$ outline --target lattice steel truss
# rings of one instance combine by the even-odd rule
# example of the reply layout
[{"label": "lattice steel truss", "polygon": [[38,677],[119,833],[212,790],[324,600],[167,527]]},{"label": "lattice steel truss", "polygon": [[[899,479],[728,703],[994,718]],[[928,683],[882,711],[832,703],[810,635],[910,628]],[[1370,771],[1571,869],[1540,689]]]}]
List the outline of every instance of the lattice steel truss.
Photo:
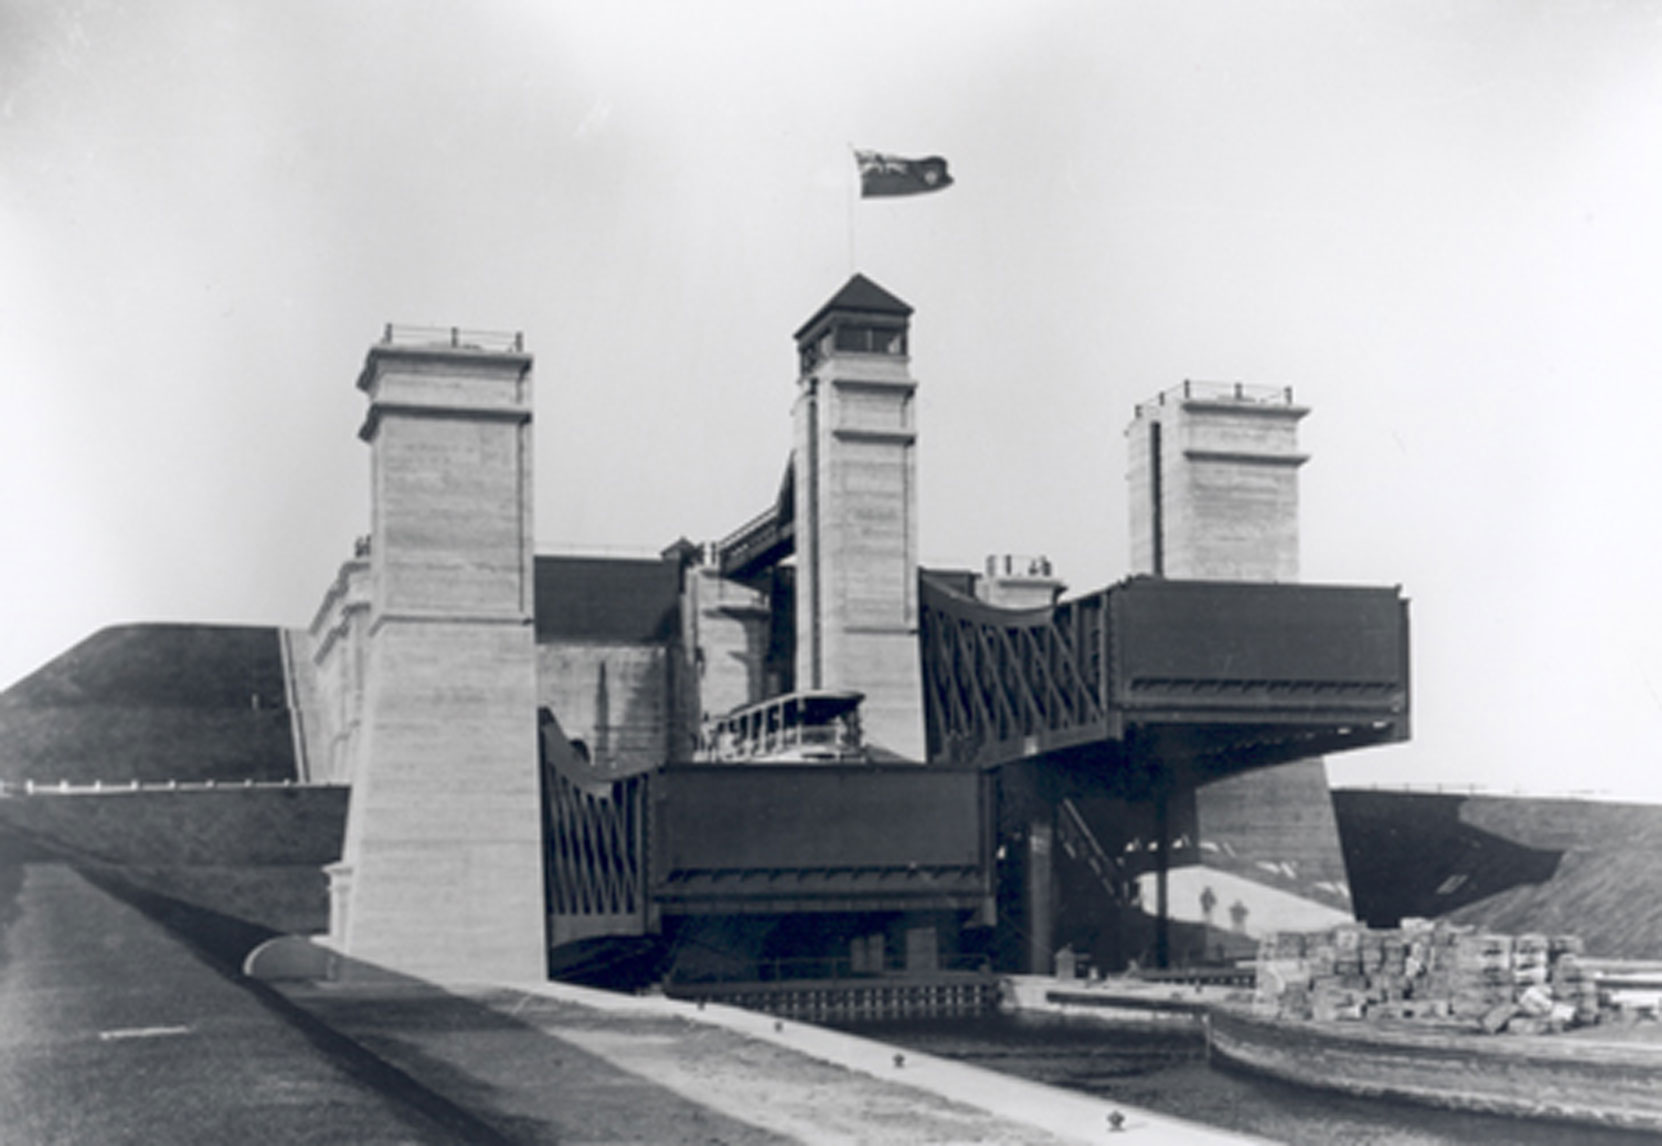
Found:
[{"label": "lattice steel truss", "polygon": [[929,759],[953,764],[991,766],[1016,755],[1099,739],[1106,734],[1109,702],[1106,648],[1109,620],[1106,591],[1063,603],[1055,608],[1015,612],[990,607],[924,580],[920,592],[920,633]]},{"label": "lattice steel truss", "polygon": [[928,755],[930,762],[989,768],[1048,753],[1125,743],[1133,726],[1165,744],[1163,750],[1227,770],[1408,737],[1408,606],[1395,588],[1177,581],[1140,577],[1052,607],[1019,611],[996,608],[925,576],[920,579],[920,640]]},{"label": "lattice steel truss", "polygon": [[550,913],[557,917],[645,917],[645,775],[614,782],[608,791],[597,794],[585,791],[545,763],[544,770],[547,795],[547,890]]}]

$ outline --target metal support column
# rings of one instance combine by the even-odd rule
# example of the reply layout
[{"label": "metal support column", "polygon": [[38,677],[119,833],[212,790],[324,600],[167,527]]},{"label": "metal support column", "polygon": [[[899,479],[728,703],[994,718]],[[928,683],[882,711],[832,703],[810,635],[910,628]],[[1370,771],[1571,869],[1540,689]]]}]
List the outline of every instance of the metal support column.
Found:
[{"label": "metal support column", "polygon": [[1156,892],[1155,953],[1156,965],[1163,970],[1170,965],[1169,892],[1168,883],[1170,836],[1169,824],[1170,786],[1160,782],[1154,794],[1156,858]]},{"label": "metal support column", "polygon": [[1054,917],[1053,862],[1055,835],[1054,810],[1029,820],[1026,883],[1028,937],[1028,970],[1029,974],[1048,975],[1053,972]]}]

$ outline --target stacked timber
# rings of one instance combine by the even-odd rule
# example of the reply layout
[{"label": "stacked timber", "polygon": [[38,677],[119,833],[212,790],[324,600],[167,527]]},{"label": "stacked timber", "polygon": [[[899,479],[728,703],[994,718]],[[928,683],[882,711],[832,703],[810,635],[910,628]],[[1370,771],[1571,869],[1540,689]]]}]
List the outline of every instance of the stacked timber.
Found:
[{"label": "stacked timber", "polygon": [[1511,936],[1496,934],[1462,934],[1454,937],[1452,948],[1452,991],[1449,1010],[1456,1018],[1481,1019],[1494,1011],[1496,1007],[1513,1002],[1515,997],[1512,966],[1513,946]]},{"label": "stacked timber", "polygon": [[1599,1021],[1600,1013],[1599,989],[1596,978],[1582,961],[1582,944],[1574,937],[1554,937],[1550,951],[1550,982],[1553,996],[1575,1007],[1575,1020],[1578,1025],[1590,1025]]},{"label": "stacked timber", "polygon": [[1545,1033],[1601,1021],[1597,982],[1581,963],[1582,945],[1578,937],[1487,933],[1445,924],[1411,923],[1400,930],[1373,930],[1357,923],[1315,933],[1282,932],[1266,935],[1259,946],[1253,1012],[1275,1018],[1326,1022],[1398,1020],[1449,1021],[1494,1032]]},{"label": "stacked timber", "polygon": [[1311,976],[1305,957],[1305,936],[1292,932],[1265,934],[1261,941],[1256,967],[1254,1007],[1260,1013],[1275,1014],[1282,1010],[1298,1011],[1306,1006],[1309,998]]}]

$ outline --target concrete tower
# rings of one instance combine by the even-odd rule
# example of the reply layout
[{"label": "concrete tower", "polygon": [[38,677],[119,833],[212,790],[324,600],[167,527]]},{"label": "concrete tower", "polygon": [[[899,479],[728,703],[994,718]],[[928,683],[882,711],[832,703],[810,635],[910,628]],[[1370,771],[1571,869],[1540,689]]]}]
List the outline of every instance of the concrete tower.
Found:
[{"label": "concrete tower", "polygon": [[1293,582],[1298,578],[1298,469],[1309,458],[1297,450],[1297,425],[1309,410],[1293,403],[1290,389],[1187,382],[1138,406],[1128,436],[1132,572],[1186,579]]},{"label": "concrete tower", "polygon": [[332,869],[332,939],[347,956],[436,980],[536,980],[546,977],[545,914],[536,733],[536,671],[533,618],[531,482],[531,361],[514,335],[482,349],[452,333],[440,344],[395,339],[390,328],[388,340],[370,349],[358,384],[370,402],[360,435],[372,449],[373,511],[368,551],[370,592],[362,720],[351,777],[352,795],[342,863]]},{"label": "concrete tower", "polygon": [[867,741],[911,760],[924,759],[917,635],[917,536],[914,398],[916,384],[909,375],[908,322],[912,307],[857,274],[795,333],[800,357],[799,393],[794,410],[797,635],[796,689],[856,689],[864,693],[863,718]]},{"label": "concrete tower", "polygon": [[[1298,471],[1309,457],[1298,450],[1297,427],[1309,408],[1295,404],[1290,389],[1220,383],[1186,382],[1139,405],[1127,431],[1132,571],[1181,579],[1292,582],[1299,577]],[[1293,871],[1302,894],[1315,897],[1309,909],[1285,909],[1273,897],[1247,903],[1251,928],[1311,928],[1330,924],[1348,908],[1344,865],[1323,760],[1312,759],[1249,772],[1198,789],[1195,814],[1201,837]]]}]

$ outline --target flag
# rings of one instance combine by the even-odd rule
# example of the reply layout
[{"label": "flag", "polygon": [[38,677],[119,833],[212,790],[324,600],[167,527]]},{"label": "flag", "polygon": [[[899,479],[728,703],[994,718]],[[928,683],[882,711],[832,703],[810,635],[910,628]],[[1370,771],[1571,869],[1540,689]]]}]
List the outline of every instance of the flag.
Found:
[{"label": "flag", "polygon": [[953,183],[944,159],[937,156],[911,159],[869,151],[855,151],[855,157],[860,173],[862,198],[912,195],[945,189]]}]

